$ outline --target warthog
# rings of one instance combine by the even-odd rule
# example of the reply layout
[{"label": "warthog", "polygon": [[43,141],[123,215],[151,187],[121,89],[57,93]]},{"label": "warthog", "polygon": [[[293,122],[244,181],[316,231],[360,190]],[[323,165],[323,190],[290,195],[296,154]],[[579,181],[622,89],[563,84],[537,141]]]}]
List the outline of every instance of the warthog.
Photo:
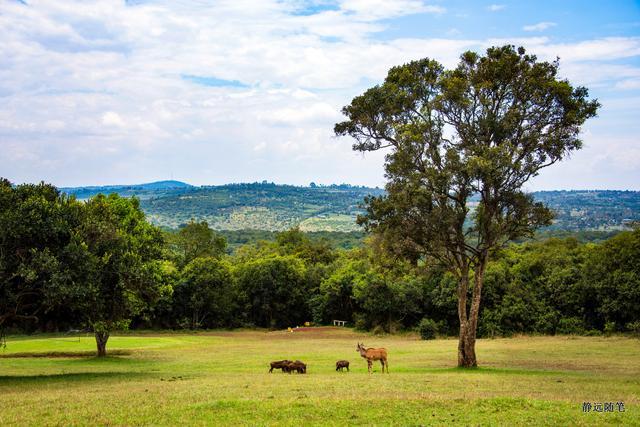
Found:
[{"label": "warthog", "polygon": [[291,373],[291,372],[296,371],[300,374],[305,374],[306,372],[306,364],[298,360],[297,360],[293,362],[289,362],[286,367],[287,368],[283,368],[283,371]]},{"label": "warthog", "polygon": [[340,360],[336,362],[336,371],[340,371],[342,372],[345,367],[349,372],[349,361],[345,360]]},{"label": "warthog", "polygon": [[269,373],[272,373],[273,369],[281,369],[283,373],[284,372],[288,372],[287,368],[289,363],[293,362],[289,360],[282,360],[280,361],[274,361],[270,363],[270,368]]}]

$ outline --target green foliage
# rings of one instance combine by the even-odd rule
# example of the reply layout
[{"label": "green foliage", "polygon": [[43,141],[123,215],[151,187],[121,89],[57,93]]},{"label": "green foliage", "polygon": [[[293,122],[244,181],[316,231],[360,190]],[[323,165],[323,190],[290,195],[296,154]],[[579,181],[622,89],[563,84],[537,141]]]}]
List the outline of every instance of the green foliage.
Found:
[{"label": "green foliage", "polygon": [[54,187],[43,183],[35,185],[29,184],[14,186],[7,180],[0,178],[0,337],[2,329],[12,324],[24,325],[24,321],[35,321],[55,308],[66,304],[67,296],[73,293],[82,276],[83,258],[83,246],[77,231],[82,215],[82,207],[74,198],[63,195]]},{"label": "green foliage", "polygon": [[438,326],[434,320],[427,318],[423,318],[420,322],[418,326],[420,337],[424,340],[430,340],[435,339],[438,332]]},{"label": "green foliage", "polygon": [[196,222],[192,220],[175,233],[170,231],[166,233],[169,248],[178,265],[182,267],[199,257],[208,257],[219,258],[223,256],[227,247],[226,239],[212,230],[206,221]]},{"label": "green foliage", "polygon": [[604,333],[608,336],[609,336],[616,332],[617,328],[616,327],[616,323],[614,322],[606,322],[604,328]]},{"label": "green foliage", "polygon": [[303,262],[294,256],[274,255],[243,263],[237,266],[237,272],[238,284],[241,296],[245,303],[244,310],[247,316],[247,321],[256,326],[272,328],[280,328],[302,324],[311,318],[307,303],[309,295],[305,285],[305,267]]},{"label": "green foliage", "polygon": [[319,294],[313,302],[314,316],[314,321],[328,323],[335,319],[352,322],[354,313],[357,307],[353,289],[355,282],[360,279],[367,269],[366,262],[361,260],[351,260],[347,259],[342,261],[340,265],[322,282]]},{"label": "green foliage", "polygon": [[174,308],[173,313],[180,326],[192,329],[204,328],[227,327],[236,325],[234,317],[236,307],[237,293],[229,263],[210,257],[205,258],[196,258],[186,265],[182,272],[182,279],[175,288],[173,302]]},{"label": "green foliage", "polygon": [[557,332],[564,335],[575,335],[584,333],[584,325],[582,319],[575,317],[561,318],[558,323]]},{"label": "green foliage", "polygon": [[625,328],[637,337],[640,337],[640,319],[636,321],[627,323],[625,326]]},{"label": "green foliage", "polygon": [[146,328],[150,327],[155,328],[168,328],[175,327],[175,315],[173,311],[174,293],[175,286],[179,283],[180,277],[180,271],[171,260],[162,260],[160,261],[155,261],[157,267],[152,269],[154,276],[153,281],[158,284],[158,292],[159,296],[155,303],[149,305],[134,319],[133,323],[135,327]]},{"label": "green foliage", "polygon": [[640,228],[633,231],[621,233],[599,245],[589,247],[583,269],[583,277],[588,298],[587,303],[596,319],[595,326],[600,327],[606,322],[614,322],[619,325],[624,325],[640,318],[640,307],[637,303],[640,299],[640,235]]}]

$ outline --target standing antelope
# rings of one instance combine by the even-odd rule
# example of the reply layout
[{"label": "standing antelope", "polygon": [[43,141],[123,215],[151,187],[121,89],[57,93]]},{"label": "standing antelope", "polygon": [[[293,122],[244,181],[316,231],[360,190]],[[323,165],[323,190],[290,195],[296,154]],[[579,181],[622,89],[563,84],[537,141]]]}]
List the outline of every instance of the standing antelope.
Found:
[{"label": "standing antelope", "polygon": [[363,344],[358,343],[356,351],[360,353],[361,357],[365,358],[367,360],[368,368],[368,372],[371,374],[372,365],[374,360],[380,360],[382,367],[382,373],[384,373],[386,365],[386,370],[388,374],[387,350],[384,348],[365,348]]}]

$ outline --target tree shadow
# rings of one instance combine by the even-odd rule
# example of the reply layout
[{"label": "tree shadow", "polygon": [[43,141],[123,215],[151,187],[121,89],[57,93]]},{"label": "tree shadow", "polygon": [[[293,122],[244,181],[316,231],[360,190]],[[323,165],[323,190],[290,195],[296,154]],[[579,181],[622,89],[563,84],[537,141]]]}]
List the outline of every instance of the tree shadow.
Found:
[{"label": "tree shadow", "polygon": [[43,383],[78,382],[99,381],[120,378],[129,380],[134,378],[138,378],[150,375],[145,372],[125,372],[111,371],[109,372],[79,372],[52,374],[28,375],[0,375],[0,387],[10,385],[14,386],[19,385],[37,385]]},{"label": "tree shadow", "polygon": [[[79,351],[65,352],[61,351],[43,352],[20,352],[4,354],[0,354],[0,359],[19,358],[89,358],[96,357],[96,353],[95,349],[90,351]],[[108,352],[108,356],[124,356],[129,355],[133,352],[126,350],[112,350]]]}]

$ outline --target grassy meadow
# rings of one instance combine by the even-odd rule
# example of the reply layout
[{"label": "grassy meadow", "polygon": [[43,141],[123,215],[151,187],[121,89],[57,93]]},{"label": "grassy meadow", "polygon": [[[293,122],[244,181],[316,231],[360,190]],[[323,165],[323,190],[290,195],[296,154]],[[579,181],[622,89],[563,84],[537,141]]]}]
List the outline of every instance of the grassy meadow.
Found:
[{"label": "grassy meadow", "polygon": [[[0,425],[331,425],[443,425],[452,423],[466,425],[640,425],[640,340],[622,337],[521,337],[478,341],[477,348],[481,368],[470,370],[455,369],[457,341],[453,339],[422,341],[412,335],[372,336],[338,328],[314,328],[305,331],[287,332],[242,331],[189,334],[136,334],[111,337],[108,348],[112,355],[101,360],[90,355],[95,346],[92,336],[8,337],[6,349],[0,351]],[[354,350],[358,339],[368,346],[385,346],[389,351],[390,375],[381,375],[379,363],[373,376],[367,374],[366,363]],[[268,373],[269,361],[283,359],[300,359],[308,364],[308,375]],[[582,413],[583,402],[614,402],[614,412]],[[335,360],[351,360],[351,372],[335,373]],[[624,401],[625,412],[619,412],[615,402]]]}]

